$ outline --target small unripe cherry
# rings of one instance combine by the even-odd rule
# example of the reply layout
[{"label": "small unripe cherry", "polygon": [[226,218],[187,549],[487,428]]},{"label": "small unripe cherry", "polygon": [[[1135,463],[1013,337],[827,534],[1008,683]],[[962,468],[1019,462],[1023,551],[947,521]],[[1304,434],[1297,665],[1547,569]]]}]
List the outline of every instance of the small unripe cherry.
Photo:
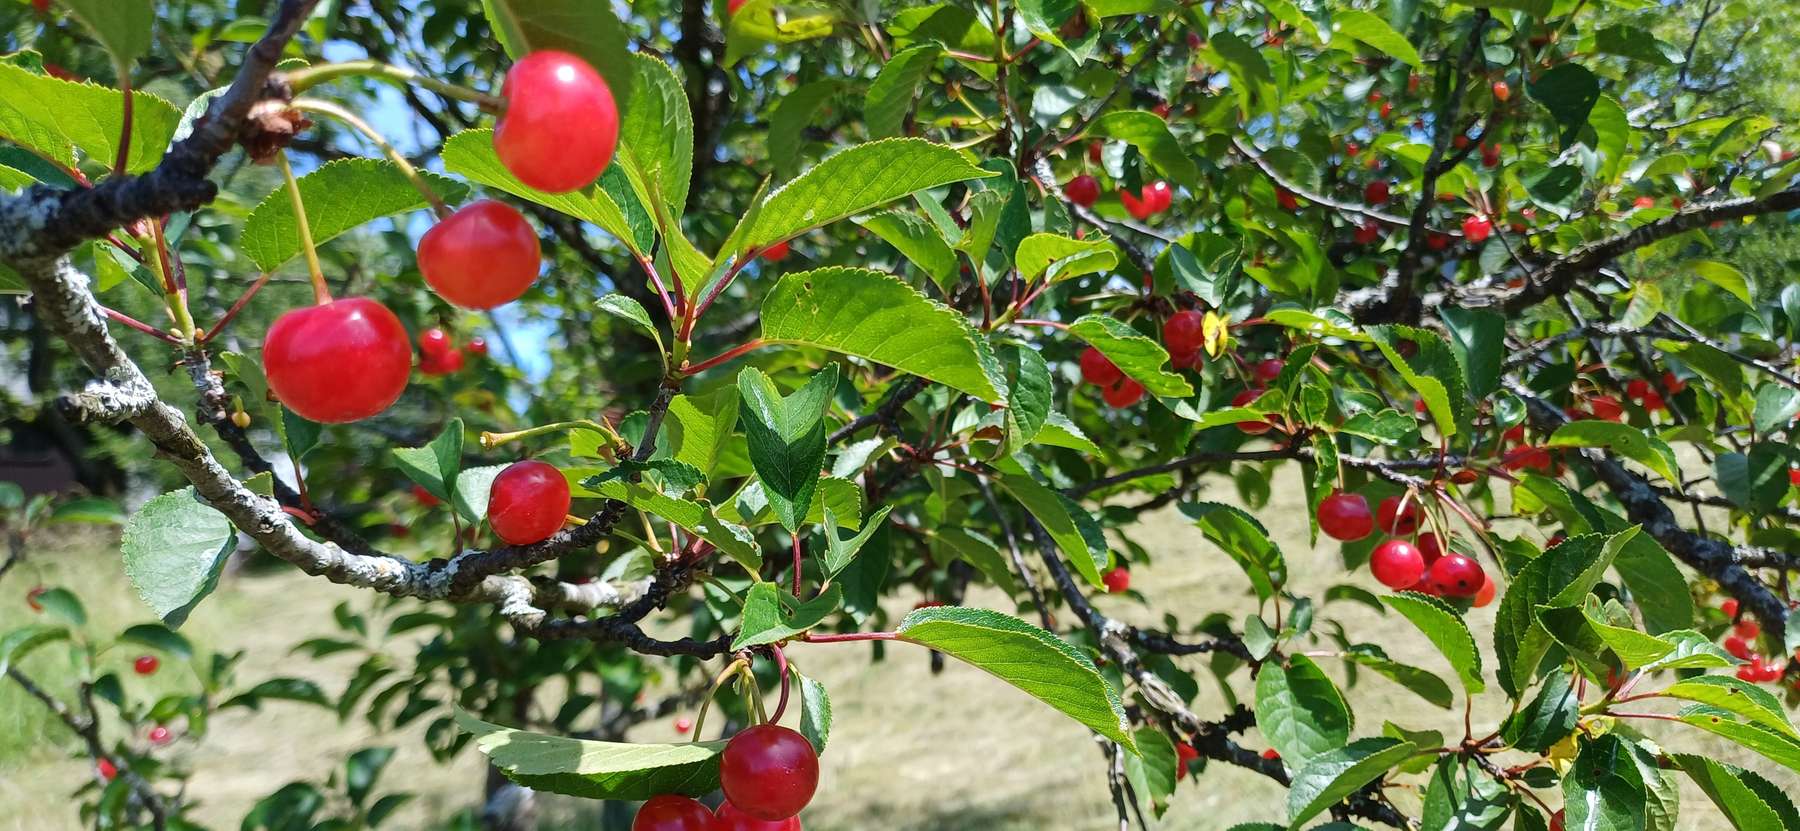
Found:
[{"label": "small unripe cherry", "polygon": [[1071,201],[1078,205],[1085,207],[1091,207],[1097,201],[1100,194],[1100,187],[1096,178],[1086,173],[1075,177],[1065,186],[1064,191]]},{"label": "small unripe cherry", "polygon": [[1418,499],[1406,499],[1403,495],[1392,495],[1381,500],[1376,509],[1377,527],[1388,534],[1409,535],[1417,530],[1421,516]]},{"label": "small unripe cherry", "polygon": [[155,673],[160,665],[159,659],[154,656],[148,655],[144,655],[135,659],[133,663],[133,668],[135,673],[140,675],[147,676]]},{"label": "small unripe cherry", "polygon": [[1200,312],[1192,310],[1184,310],[1173,314],[1163,328],[1163,342],[1171,353],[1192,353],[1202,347],[1204,340],[1203,324],[1204,316]]},{"label": "small unripe cherry", "polygon": [[781,241],[768,246],[762,252],[760,256],[763,260],[773,263],[778,263],[785,259],[791,251],[789,242],[785,241]]},{"label": "small unripe cherry", "polygon": [[720,805],[712,831],[802,831],[801,819],[797,816],[777,821],[763,820],[748,816],[729,802],[725,802]]},{"label": "small unripe cherry", "polygon": [[320,423],[348,423],[380,414],[400,398],[409,379],[413,356],[404,327],[390,309],[370,298],[354,297],[289,310],[277,318],[264,338],[263,357],[265,373],[274,397],[301,417]]},{"label": "small unripe cherry", "polygon": [[1366,499],[1359,494],[1346,493],[1339,490],[1321,500],[1317,510],[1317,520],[1321,531],[1335,539],[1348,542],[1366,538],[1374,529],[1374,518]]},{"label": "small unripe cherry", "polygon": [[1479,563],[1467,556],[1452,552],[1444,555],[1431,565],[1426,578],[1437,592],[1445,596],[1463,598],[1474,597],[1486,580],[1486,575]]},{"label": "small unripe cherry", "polygon": [[1375,578],[1385,586],[1397,590],[1405,589],[1418,584],[1425,571],[1423,556],[1415,546],[1401,539],[1388,539],[1376,546],[1370,557],[1370,569]]},{"label": "small unripe cherry", "polygon": [[1115,594],[1123,593],[1129,589],[1130,583],[1130,573],[1125,567],[1119,566],[1111,569],[1102,575],[1102,581],[1108,593]]},{"label": "small unripe cherry", "polygon": [[1108,405],[1114,408],[1125,408],[1133,405],[1142,399],[1145,393],[1145,388],[1137,381],[1128,377],[1123,377],[1113,384],[1102,388],[1102,397]]},{"label": "small unripe cherry", "polygon": [[651,798],[641,806],[631,826],[632,831],[714,831],[714,814],[696,800],[685,796],[665,794]]},{"label": "small unripe cherry", "polygon": [[1082,376],[1087,382],[1104,387],[1114,384],[1122,377],[1121,371],[1097,348],[1089,346],[1080,354],[1079,363]]},{"label": "small unripe cherry", "polygon": [[527,545],[543,541],[557,532],[566,521],[571,501],[571,494],[567,480],[557,468],[542,461],[524,460],[511,464],[499,473],[493,481],[488,500],[488,521],[496,536],[511,545]]},{"label": "small unripe cherry", "polygon": [[754,818],[773,821],[795,816],[810,802],[818,783],[819,769],[817,756],[810,743],[796,731],[774,724],[763,724],[741,731],[729,741],[720,758],[720,783],[726,797],[735,808]]},{"label": "small unripe cherry", "polygon": [[1481,608],[1490,605],[1496,597],[1497,587],[1492,578],[1484,573],[1484,580],[1482,585],[1475,595],[1472,604],[1476,608]]},{"label": "small unripe cherry", "polygon": [[598,178],[611,161],[617,145],[619,118],[613,95],[606,82],[583,57],[556,50],[538,50],[518,60],[507,73],[500,92],[507,105],[493,132],[494,149],[504,166],[526,186],[549,193],[563,193],[584,188]]},{"label": "small unripe cherry", "polygon": [[518,211],[503,203],[491,200],[480,200],[464,206],[428,230],[420,239],[416,261],[425,280],[438,295],[456,306],[473,309],[489,309],[513,301],[531,287],[539,273],[542,257],[537,234]]}]

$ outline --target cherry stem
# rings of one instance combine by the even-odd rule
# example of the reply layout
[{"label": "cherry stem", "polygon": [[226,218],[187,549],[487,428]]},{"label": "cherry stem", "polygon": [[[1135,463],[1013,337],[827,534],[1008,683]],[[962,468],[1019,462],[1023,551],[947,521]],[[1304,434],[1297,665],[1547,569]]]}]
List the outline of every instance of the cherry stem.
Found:
[{"label": "cherry stem", "polygon": [[505,100],[496,96],[429,77],[415,70],[374,60],[365,59],[318,65],[287,73],[286,78],[292,90],[297,94],[313,86],[346,76],[359,75],[421,87],[446,97],[475,103],[485,111],[496,113],[504,112]]},{"label": "cherry stem", "polygon": [[793,583],[793,594],[798,599],[802,593],[802,574],[804,545],[803,540],[796,531],[792,536],[793,566],[794,570]]},{"label": "cherry stem", "polygon": [[771,644],[771,653],[777,668],[780,686],[778,702],[770,722],[779,724],[784,714],[790,698],[790,677],[788,663],[784,653],[780,646]]},{"label": "cherry stem", "polygon": [[629,446],[610,425],[592,420],[575,420],[541,425],[517,431],[498,433],[483,431],[480,435],[479,442],[483,449],[490,450],[504,443],[559,432],[578,430],[587,430],[600,433],[615,445]]},{"label": "cherry stem", "polygon": [[639,257],[638,262],[646,273],[656,290],[659,298],[673,326],[679,318],[678,307],[680,298],[672,298],[659,273],[652,262],[647,257]]},{"label": "cherry stem", "polygon": [[208,342],[215,337],[226,327],[273,276],[273,272],[266,272],[259,276],[256,280],[245,292],[220,318],[213,327],[201,333],[199,340],[203,343]]},{"label": "cherry stem", "polygon": [[811,643],[835,643],[900,640],[900,636],[896,632],[875,632],[835,633],[819,634],[807,633],[802,638],[802,642]]},{"label": "cherry stem", "polygon": [[293,174],[285,151],[279,151],[276,156],[288,190],[304,255],[309,269],[309,275],[315,292],[315,302],[319,305],[329,304],[332,300],[317,254],[304,204],[297,181]]},{"label": "cherry stem", "polygon": [[754,339],[750,341],[697,364],[686,366],[681,369],[682,375],[694,375],[738,357],[768,344],[760,339]]},{"label": "cherry stem", "polygon": [[450,209],[411,162],[407,159],[371,125],[350,111],[332,102],[307,98],[292,100],[292,106],[300,110],[314,112],[335,118],[349,125],[378,146],[423,197],[440,220],[448,217],[452,213]]},{"label": "cherry stem", "polygon": [[706,695],[696,716],[693,732],[692,743],[700,741],[705,720],[713,700],[726,682],[741,670],[747,668],[748,664],[746,658],[738,657],[728,664],[720,674],[716,676]]},{"label": "cherry stem", "polygon": [[121,62],[115,62],[122,95],[122,104],[120,136],[113,171],[115,175],[122,175],[126,171],[130,153],[134,111],[134,95],[129,74],[129,67]]},{"label": "cherry stem", "polygon": [[1018,319],[1012,322],[1017,325],[1026,326],[1040,326],[1065,331],[1069,329],[1068,325],[1060,322],[1054,321],[1035,319]]},{"label": "cherry stem", "polygon": [[109,308],[102,307],[103,313],[110,319],[141,332],[173,344],[180,345],[181,341],[168,333],[137,320],[125,314]]},{"label": "cherry stem", "polygon": [[141,261],[156,276],[163,287],[165,305],[176,330],[176,336],[184,341],[193,335],[194,324],[186,303],[185,293],[175,281],[173,271],[170,267],[168,258],[163,254],[163,246],[161,242],[160,228],[151,223],[150,230],[133,233],[143,256]]}]

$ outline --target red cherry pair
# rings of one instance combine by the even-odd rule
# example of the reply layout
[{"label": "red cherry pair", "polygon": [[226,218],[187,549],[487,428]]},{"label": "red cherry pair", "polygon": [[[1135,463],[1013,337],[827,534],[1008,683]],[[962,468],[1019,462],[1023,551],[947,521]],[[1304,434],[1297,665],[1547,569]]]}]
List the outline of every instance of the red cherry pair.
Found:
[{"label": "red cherry pair", "polygon": [[693,799],[669,794],[652,799],[642,807],[632,826],[634,831],[801,831],[797,815],[810,801],[817,788],[819,772],[817,756],[810,743],[799,732],[774,724],[763,724],[746,729],[730,739],[720,759],[720,785],[727,800],[716,816]]},{"label": "red cherry pair", "polygon": [[1172,204],[1172,190],[1167,182],[1159,180],[1144,185],[1136,195],[1123,189],[1119,193],[1120,200],[1129,213],[1140,222],[1155,214],[1168,210]]},{"label": "red cherry pair", "polygon": [[1096,348],[1088,347],[1080,356],[1079,363],[1083,379],[1101,388],[1103,398],[1110,407],[1121,408],[1130,406],[1140,401],[1146,392],[1140,383],[1126,376],[1115,364]]},{"label": "red cherry pair", "polygon": [[418,340],[421,357],[420,370],[427,375],[444,375],[456,373],[464,368],[466,359],[463,350],[456,347],[448,334],[441,328],[433,327],[420,333]]},{"label": "red cherry pair", "polygon": [[632,831],[803,831],[798,816],[776,821],[767,821],[748,816],[728,802],[722,804],[716,814],[697,801],[684,796],[662,795],[652,798],[643,805],[633,822]]}]

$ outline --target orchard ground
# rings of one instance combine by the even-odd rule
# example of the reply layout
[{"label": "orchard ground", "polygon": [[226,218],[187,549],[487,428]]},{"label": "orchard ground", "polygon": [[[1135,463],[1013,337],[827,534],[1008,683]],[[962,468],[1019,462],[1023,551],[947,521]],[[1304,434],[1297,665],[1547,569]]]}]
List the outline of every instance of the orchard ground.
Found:
[{"label": "orchard ground", "polygon": [[[1101,751],[1080,726],[973,668],[952,661],[934,677],[924,651],[895,645],[871,668],[866,645],[797,646],[791,655],[833,696],[834,722],[819,794],[804,815],[807,831],[1031,831],[1101,829],[1116,821],[1104,780],[1091,775]],[[232,828],[254,800],[295,779],[323,782],[351,750],[377,744],[399,749],[382,780],[382,791],[409,790],[418,796],[388,828],[431,828],[470,803],[470,792],[481,780],[482,758],[468,749],[447,767],[434,764],[419,741],[425,718],[405,733],[377,735],[357,715],[342,724],[318,707],[271,701],[259,714],[236,708],[219,714],[202,746],[177,742],[175,755],[196,771],[191,792],[204,802],[197,815],[211,828]],[[369,595],[288,571],[227,582],[183,629],[197,644],[219,650],[247,649],[238,679],[248,683],[283,674],[310,678],[332,692],[342,689],[359,657],[336,656],[318,661],[287,655],[288,647],[310,636],[333,634],[328,610],[338,602],[368,603]],[[0,831],[70,831],[81,827],[67,796],[90,772],[66,753],[68,734],[13,685],[0,686]],[[1148,516],[1133,536],[1161,559],[1133,568],[1133,590],[1188,618],[1213,609],[1241,614],[1254,607],[1243,574],[1171,508]],[[124,582],[109,542],[90,537],[45,545],[21,571],[76,589],[101,630],[149,618]],[[1247,770],[1216,764],[1199,783],[1183,782],[1160,829],[1225,829],[1238,822],[1283,818],[1286,790]],[[1270,504],[1256,511],[1288,555],[1294,582],[1307,595],[1346,579],[1380,591],[1366,570],[1345,576],[1335,544],[1307,545],[1298,469],[1289,464],[1276,475]],[[1364,671],[1347,694],[1356,707],[1357,735],[1378,735],[1390,715],[1460,737],[1462,712],[1438,710],[1397,685]],[[1393,658],[1450,676],[1442,658],[1405,622],[1350,603],[1332,610],[1350,632],[1393,634],[1380,643]],[[1692,731],[1639,721],[1670,750],[1698,752],[1757,771],[1790,792],[1800,792],[1800,776],[1755,754]],[[542,808],[542,831],[597,828],[595,803],[550,795]],[[1729,827],[1702,793],[1683,776],[1680,828],[1704,831]],[[1106,612],[1134,622],[1155,623],[1152,612],[1131,598],[1100,597]],[[1227,709],[1218,686],[1205,673],[1194,711],[1205,717]],[[106,657],[131,684],[170,684],[177,660],[146,681],[126,672],[132,653]],[[634,741],[672,741],[678,738],[667,720],[635,730]],[[1490,644],[1494,606],[1470,613],[1476,640]],[[1493,691],[1491,686],[1474,711],[1495,719],[1508,711],[1503,695]],[[1212,479],[1199,498],[1236,502],[1228,479]],[[18,599],[0,604],[0,631],[18,623],[25,606]],[[38,678],[57,679],[60,668],[36,655],[25,664]],[[1417,815],[1417,795],[1390,790],[1404,811]],[[1005,604],[998,594],[977,593],[969,605]],[[411,648],[401,643],[392,653],[405,665]],[[1250,747],[1263,747],[1254,730],[1242,740]],[[1341,682],[1338,662],[1320,661]],[[1478,719],[1474,729],[1486,733],[1496,725]],[[6,581],[23,592],[27,579]]]}]

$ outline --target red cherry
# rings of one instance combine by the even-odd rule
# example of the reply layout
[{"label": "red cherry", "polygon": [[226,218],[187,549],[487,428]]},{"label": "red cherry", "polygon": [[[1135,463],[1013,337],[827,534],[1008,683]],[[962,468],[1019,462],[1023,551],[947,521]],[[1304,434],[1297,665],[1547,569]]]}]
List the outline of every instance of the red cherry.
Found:
[{"label": "red cherry", "polygon": [[1610,396],[1594,396],[1589,401],[1590,410],[1596,418],[1617,422],[1623,419],[1623,408],[1621,402]]},{"label": "red cherry", "polygon": [[727,7],[728,15],[733,15],[749,0],[729,0]]},{"label": "red cherry", "polygon": [[133,663],[133,668],[136,674],[147,676],[155,673],[160,665],[159,659],[154,656],[148,655],[144,655],[135,659]]},{"label": "red cherry", "polygon": [[732,805],[755,819],[780,820],[797,815],[809,802],[818,784],[819,770],[817,757],[811,745],[797,732],[775,724],[763,724],[746,729],[732,738],[721,756],[720,769],[721,788]]},{"label": "red cherry", "polygon": [[1736,635],[1747,640],[1753,640],[1759,636],[1761,632],[1759,624],[1754,619],[1744,618],[1737,621],[1734,625],[1733,630]]},{"label": "red cherry", "polygon": [[1357,244],[1366,245],[1376,243],[1381,237],[1380,226],[1372,219],[1367,219],[1355,230],[1354,239]]},{"label": "red cherry", "polygon": [[1064,191],[1070,200],[1076,204],[1085,207],[1091,207],[1097,200],[1100,194],[1100,187],[1096,178],[1090,175],[1084,174],[1075,177],[1065,186]]},{"label": "red cherry", "polygon": [[1661,394],[1651,390],[1644,395],[1641,403],[1644,409],[1648,412],[1654,412],[1665,408],[1666,404]]},{"label": "red cherry", "polygon": [[1375,103],[1379,103],[1384,100],[1384,96],[1380,91],[1371,89],[1366,96],[1366,101],[1371,104]]},{"label": "red cherry", "polygon": [[394,404],[406,387],[413,356],[404,327],[393,313],[374,299],[355,297],[289,310],[276,319],[265,337],[263,355],[268,384],[277,399],[303,418],[320,423],[347,423],[374,416]]},{"label": "red cherry", "polygon": [[1109,406],[1120,409],[1134,405],[1143,398],[1145,391],[1144,387],[1138,382],[1130,378],[1122,378],[1114,384],[1102,388],[1102,397]]},{"label": "red cherry", "polygon": [[1479,243],[1484,241],[1490,236],[1492,229],[1492,223],[1490,219],[1484,216],[1471,215],[1463,220],[1462,227],[1465,238],[1472,243]]},{"label": "red cherry", "polygon": [[691,731],[693,724],[689,718],[685,717],[681,717],[676,719],[673,726],[678,734],[685,734]]},{"label": "red cherry", "polygon": [[1427,235],[1426,241],[1428,248],[1434,251],[1442,251],[1447,249],[1451,243],[1451,239],[1448,235],[1436,232],[1432,232]]},{"label": "red cherry", "polygon": [[1452,597],[1466,598],[1474,596],[1486,581],[1486,575],[1479,563],[1464,555],[1452,552],[1444,555],[1431,565],[1427,579],[1441,594]]},{"label": "red cherry", "polygon": [[1087,150],[1087,155],[1090,163],[1098,164],[1102,161],[1103,143],[1101,140],[1095,139],[1089,142]]},{"label": "red cherry", "polygon": [[1750,659],[1750,663],[1739,667],[1736,672],[1736,677],[1742,680],[1753,683],[1759,681],[1765,670],[1764,662],[1762,656],[1755,656]]},{"label": "red cherry", "polygon": [[1079,365],[1083,378],[1090,383],[1104,387],[1114,384],[1122,377],[1121,371],[1102,353],[1095,347],[1090,346],[1083,351],[1079,359]]},{"label": "red cherry", "polygon": [[1679,394],[1687,388],[1687,383],[1676,376],[1670,371],[1665,371],[1662,376],[1662,385],[1664,390],[1671,395]]},{"label": "red cherry", "polygon": [[1410,73],[1407,82],[1407,87],[1408,93],[1417,93],[1422,83],[1422,76],[1417,73]]},{"label": "red cherry", "polygon": [[488,346],[486,342],[483,338],[477,337],[470,340],[467,346],[467,350],[471,353],[480,356],[486,356],[488,353]]},{"label": "red cherry", "polygon": [[1285,361],[1275,358],[1270,358],[1259,362],[1253,366],[1252,371],[1253,376],[1257,381],[1265,383],[1272,382],[1278,378],[1285,367]]},{"label": "red cherry", "polygon": [[441,297],[458,306],[474,309],[488,309],[513,301],[523,294],[537,278],[542,260],[537,234],[519,212],[502,202],[482,200],[466,205],[428,230],[421,238],[416,258],[425,280]]},{"label": "red cherry", "polygon": [[1477,608],[1484,607],[1491,604],[1496,597],[1497,587],[1491,577],[1487,576],[1484,571],[1484,582],[1474,597],[1472,605]]},{"label": "red cherry", "polygon": [[1509,101],[1511,92],[1508,83],[1503,81],[1495,81],[1492,86],[1492,91],[1495,98],[1501,102]]},{"label": "red cherry", "polygon": [[1723,614],[1730,618],[1736,618],[1740,607],[1739,601],[1734,598],[1729,598],[1720,603],[1720,609]]},{"label": "red cherry", "polygon": [[465,366],[465,355],[461,349],[452,349],[440,355],[427,356],[420,364],[421,371],[426,375],[439,376],[453,374],[460,371]]},{"label": "red cherry", "polygon": [[1338,491],[1320,501],[1317,511],[1317,520],[1320,528],[1326,535],[1341,541],[1353,541],[1365,538],[1374,531],[1374,518],[1366,499],[1360,495]]},{"label": "red cherry", "polygon": [[1553,470],[1553,458],[1546,448],[1531,446],[1521,446],[1508,451],[1502,458],[1502,466],[1509,471],[1520,471],[1528,468],[1547,473]]},{"label": "red cherry", "polygon": [[1379,582],[1392,589],[1399,590],[1411,587],[1418,583],[1425,570],[1423,556],[1417,547],[1401,539],[1389,539],[1379,544],[1371,553],[1370,562],[1371,572]]},{"label": "red cherry", "polygon": [[1185,743],[1176,744],[1177,760],[1177,766],[1176,777],[1179,782],[1186,777],[1190,763],[1198,758],[1200,754],[1194,747]]},{"label": "red cherry", "polygon": [[1565,831],[1565,811],[1562,809],[1558,809],[1551,818],[1550,823],[1550,831]]},{"label": "red cherry", "polygon": [[511,464],[493,479],[488,501],[488,522],[499,539],[513,545],[526,545],[540,542],[556,533],[565,523],[571,502],[571,494],[567,480],[557,468],[543,461],[525,460]]},{"label": "red cherry", "polygon": [[1273,748],[1266,749],[1260,754],[1261,758],[1269,760],[1278,760],[1281,758],[1279,752]]},{"label": "red cherry", "polygon": [[172,737],[171,731],[165,726],[158,725],[152,728],[148,733],[148,740],[155,745],[163,745],[168,743]]},{"label": "red cherry", "polygon": [[26,592],[26,601],[29,608],[34,612],[43,612],[43,606],[38,599],[47,592],[48,588],[41,586],[36,586]]},{"label": "red cherry", "polygon": [[680,795],[665,794],[654,797],[645,802],[634,819],[631,827],[632,831],[714,831],[715,826],[713,813],[696,800]]},{"label": "red cherry", "polygon": [[442,501],[421,485],[414,484],[411,489],[412,496],[424,507],[433,507],[437,505]]},{"label": "red cherry", "polygon": [[1377,527],[1387,533],[1401,535],[1411,535],[1417,530],[1421,517],[1418,499],[1407,499],[1400,495],[1393,495],[1382,499],[1378,504],[1376,512]]},{"label": "red cherry", "polygon": [[1345,148],[1347,156],[1353,157],[1357,156],[1361,151],[1360,145],[1354,142],[1348,142]]},{"label": "red cherry", "polygon": [[1391,102],[1387,102],[1383,101],[1379,109],[1380,116],[1384,121],[1391,117],[1393,110],[1393,106]]},{"label": "red cherry", "polygon": [[1159,212],[1167,209],[1172,202],[1172,194],[1166,182],[1160,181],[1144,185],[1136,195],[1126,190],[1120,190],[1119,196],[1122,203],[1129,213],[1135,218],[1142,221]]},{"label": "red cherry", "polygon": [[777,821],[767,821],[748,816],[729,802],[724,802],[720,807],[712,831],[802,831],[801,819],[797,816]]},{"label": "red cherry", "polygon": [[[1267,419],[1255,418],[1242,421],[1236,423],[1237,428],[1246,434],[1257,435],[1268,432],[1273,426]],[[1252,403],[1262,395],[1265,390],[1259,387],[1249,387],[1235,395],[1231,402],[1232,407],[1243,407]]]},{"label": "red cherry", "polygon": [[1371,181],[1365,188],[1364,195],[1365,202],[1374,205],[1382,205],[1388,201],[1390,196],[1390,185],[1384,180]]},{"label": "red cherry", "polygon": [[1427,569],[1444,555],[1445,550],[1436,534],[1431,532],[1425,532],[1418,536],[1416,544],[1424,558]]},{"label": "red cherry", "polygon": [[1197,369],[1204,363],[1204,353],[1198,349],[1188,352],[1171,351],[1171,365],[1176,369]]},{"label": "red cherry", "polygon": [[1129,589],[1130,583],[1130,572],[1125,568],[1121,566],[1111,569],[1102,575],[1102,581],[1108,593],[1117,594],[1123,593]]},{"label": "red cherry", "polygon": [[1626,385],[1626,396],[1633,400],[1641,400],[1651,391],[1648,382],[1643,379],[1631,379]]},{"label": "red cherry", "polygon": [[1282,209],[1291,212],[1299,210],[1299,204],[1294,193],[1283,188],[1277,188],[1276,193],[1278,204]]},{"label": "red cherry", "polygon": [[551,194],[572,191],[588,186],[607,168],[616,150],[619,116],[609,85],[583,58],[557,50],[539,50],[517,61],[508,73],[500,91],[507,108],[497,122],[493,137],[495,151],[506,168],[525,185]]},{"label": "red cherry", "polygon": [[1752,656],[1748,641],[1744,638],[1733,635],[1725,638],[1723,642],[1724,649],[1731,655],[1742,660],[1748,660]]},{"label": "red cherry", "polygon": [[1174,313],[1163,328],[1163,341],[1171,353],[1184,353],[1193,352],[1201,348],[1204,342],[1203,319],[1202,313],[1192,310],[1186,310]]},{"label": "red cherry", "polygon": [[778,263],[785,259],[790,253],[790,244],[786,241],[782,241],[771,245],[764,249],[760,255],[763,260],[773,263]]},{"label": "red cherry", "polygon": [[1469,137],[1465,134],[1458,134],[1452,138],[1454,149],[1459,150],[1466,149],[1470,142]]},{"label": "red cherry", "polygon": [[31,5],[36,12],[40,14],[46,14],[50,11],[52,0],[31,0]]},{"label": "red cherry", "polygon": [[1167,211],[1172,205],[1173,192],[1171,187],[1166,181],[1158,180],[1145,186],[1143,198],[1151,204],[1155,212]]},{"label": "red cherry", "polygon": [[1800,486],[1800,469],[1794,468],[1789,468],[1788,475],[1790,481],[1790,485],[1795,486]]},{"label": "red cherry", "polygon": [[445,354],[454,347],[451,338],[442,328],[432,327],[421,332],[418,338],[419,349],[421,354],[428,358]]},{"label": "red cherry", "polygon": [[98,760],[96,765],[96,769],[100,777],[105,781],[110,782],[117,776],[117,767],[108,759],[103,758]]},{"label": "red cherry", "polygon": [[1166,101],[1153,106],[1152,110],[1157,116],[1166,120],[1171,112],[1171,107]]}]

